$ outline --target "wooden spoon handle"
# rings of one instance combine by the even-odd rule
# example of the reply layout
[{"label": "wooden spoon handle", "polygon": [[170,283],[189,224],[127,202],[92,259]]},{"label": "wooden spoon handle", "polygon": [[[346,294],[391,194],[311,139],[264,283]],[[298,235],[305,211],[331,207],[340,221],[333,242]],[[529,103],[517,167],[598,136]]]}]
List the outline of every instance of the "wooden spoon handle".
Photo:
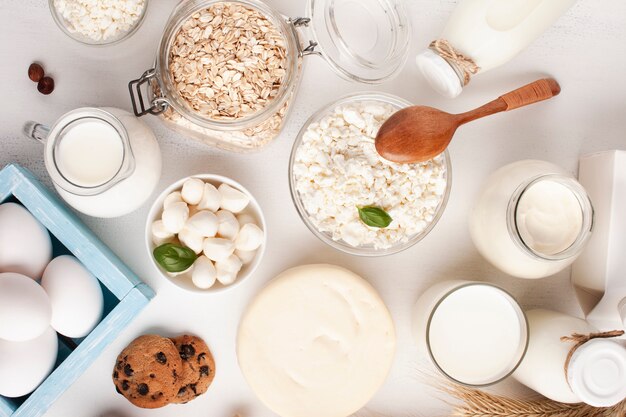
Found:
[{"label": "wooden spoon handle", "polygon": [[548,78],[538,80],[512,91],[499,97],[506,103],[506,111],[518,108],[554,97],[560,93],[561,89],[557,81],[552,78]]},{"label": "wooden spoon handle", "polygon": [[494,100],[480,107],[470,111],[456,115],[455,116],[459,125],[493,114],[504,111],[508,111],[554,97],[560,93],[560,87],[557,81],[551,78],[547,78],[538,80],[505,94]]}]

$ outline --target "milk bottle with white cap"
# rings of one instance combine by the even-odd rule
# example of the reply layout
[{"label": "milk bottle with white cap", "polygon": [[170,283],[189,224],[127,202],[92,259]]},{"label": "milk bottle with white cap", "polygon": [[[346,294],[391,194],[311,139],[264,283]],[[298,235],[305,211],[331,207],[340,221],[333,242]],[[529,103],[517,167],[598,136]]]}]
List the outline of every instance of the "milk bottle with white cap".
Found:
[{"label": "milk bottle with white cap", "polygon": [[504,64],[513,58],[540,35],[574,4],[576,0],[462,0],[457,6],[444,29],[441,37],[431,43],[430,48],[421,53],[417,57],[418,66],[432,87],[443,95],[452,98],[458,96],[473,75],[484,72]]},{"label": "milk bottle with white cap", "polygon": [[553,400],[565,403],[574,403],[583,402],[596,407],[610,407],[626,398],[626,345],[615,337],[621,336],[622,331],[600,332],[584,320],[549,310],[537,309],[526,312],[529,328],[529,341],[527,351],[521,363],[512,376],[526,386]]}]

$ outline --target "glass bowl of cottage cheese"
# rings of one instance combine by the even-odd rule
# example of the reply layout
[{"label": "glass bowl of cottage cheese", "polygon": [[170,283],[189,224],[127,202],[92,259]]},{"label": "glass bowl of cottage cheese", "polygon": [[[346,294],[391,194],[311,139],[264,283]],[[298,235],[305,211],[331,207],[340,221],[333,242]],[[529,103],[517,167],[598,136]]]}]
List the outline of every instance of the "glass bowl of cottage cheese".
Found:
[{"label": "glass bowl of cottage cheese", "polygon": [[369,256],[389,255],[406,249],[423,239],[434,227],[445,209],[451,186],[450,158],[447,151],[427,162],[415,164],[398,164],[386,160],[377,153],[374,144],[375,135],[383,122],[395,112],[412,104],[396,96],[377,92],[354,94],[340,99],[326,106],[311,116],[304,125],[295,141],[290,158],[289,177],[292,198],[300,216],[308,228],[320,239],[335,248],[354,255]]},{"label": "glass bowl of cottage cheese", "polygon": [[143,21],[145,16],[149,0],[49,0],[49,5],[53,19],[64,33],[73,39],[85,44],[98,46],[108,45],[120,42],[135,33]]}]

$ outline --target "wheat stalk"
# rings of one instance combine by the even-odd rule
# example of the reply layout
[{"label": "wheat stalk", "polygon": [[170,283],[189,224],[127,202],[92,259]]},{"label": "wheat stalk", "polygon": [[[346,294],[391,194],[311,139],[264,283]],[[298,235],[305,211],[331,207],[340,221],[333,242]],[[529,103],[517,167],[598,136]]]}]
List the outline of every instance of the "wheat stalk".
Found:
[{"label": "wheat stalk", "polygon": [[451,404],[454,408],[451,416],[460,417],[626,417],[626,399],[613,407],[597,408],[583,403],[573,404],[566,404],[547,399],[535,400],[525,400],[510,398],[459,385],[443,383],[439,385],[438,389],[461,401],[461,404]]}]

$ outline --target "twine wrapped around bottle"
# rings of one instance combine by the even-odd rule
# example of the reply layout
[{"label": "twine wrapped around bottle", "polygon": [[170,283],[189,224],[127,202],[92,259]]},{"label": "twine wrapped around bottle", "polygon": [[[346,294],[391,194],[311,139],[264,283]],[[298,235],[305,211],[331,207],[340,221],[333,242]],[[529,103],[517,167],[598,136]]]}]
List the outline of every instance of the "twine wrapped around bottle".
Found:
[{"label": "twine wrapped around bottle", "polygon": [[593,339],[602,338],[611,338],[618,337],[624,335],[624,331],[620,330],[592,333],[585,335],[577,333],[574,333],[570,336],[563,336],[559,339],[563,342],[574,342],[574,344],[568,353],[566,360],[564,364],[564,371],[567,380],[568,377],[568,369],[570,361],[573,355],[577,349],[589,341]]},{"label": "twine wrapped around bottle", "polygon": [[462,72],[463,80],[463,86],[468,84],[472,76],[479,72],[480,68],[473,59],[464,55],[456,49],[445,39],[439,39],[431,42],[429,47],[438,53],[444,59],[452,64]]}]

